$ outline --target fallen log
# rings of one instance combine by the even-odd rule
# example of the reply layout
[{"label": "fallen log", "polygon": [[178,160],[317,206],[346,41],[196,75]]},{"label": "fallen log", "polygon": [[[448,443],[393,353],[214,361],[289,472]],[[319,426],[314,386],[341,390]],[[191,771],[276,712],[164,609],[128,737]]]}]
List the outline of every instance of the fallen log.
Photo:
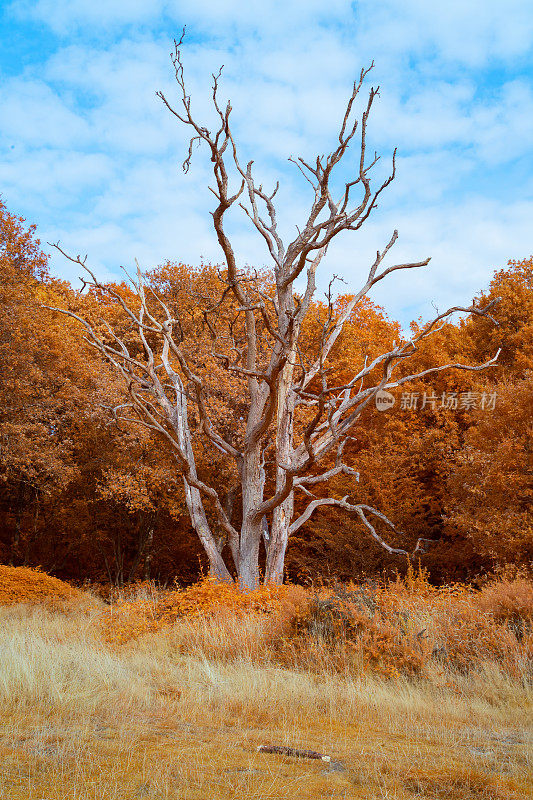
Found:
[{"label": "fallen log", "polygon": [[260,752],[274,754],[279,754],[301,758],[319,759],[325,762],[331,762],[331,757],[312,750],[304,750],[286,746],[268,745],[259,745],[256,751]]}]

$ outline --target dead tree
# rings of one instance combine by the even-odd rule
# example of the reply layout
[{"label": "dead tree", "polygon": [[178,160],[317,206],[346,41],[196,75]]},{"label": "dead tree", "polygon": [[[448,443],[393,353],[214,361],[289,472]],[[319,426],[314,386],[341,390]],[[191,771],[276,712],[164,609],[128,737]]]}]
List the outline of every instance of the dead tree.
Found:
[{"label": "dead tree", "polygon": [[[494,363],[498,355],[483,365],[441,364],[414,374],[400,366],[416,352],[419,344],[440,329],[454,312],[485,315],[490,307],[453,307],[431,319],[411,340],[400,342],[371,361],[357,367],[351,380],[342,386],[328,385],[328,359],[347,319],[373,286],[395,271],[424,268],[430,260],[383,266],[398,236],[396,230],[372,263],[360,288],[340,314],[334,315],[330,296],[330,312],[322,330],[318,353],[311,357],[300,349],[302,327],[313,306],[317,271],[332,241],[342,233],[359,231],[375,208],[379,197],[395,177],[395,150],[389,177],[375,187],[371,174],[379,156],[367,159],[367,123],[379,88],[371,88],[360,117],[354,108],[369,69],[362,70],[352,89],[333,151],[312,161],[291,158],[311,188],[310,211],[292,242],[283,242],[278,227],[275,199],[279,183],[270,194],[255,180],[251,161],[243,165],[230,123],[231,104],[222,107],[219,101],[220,72],[213,76],[212,101],[219,121],[213,133],[195,119],[184,79],[180,39],[171,55],[180,98],[176,107],[159,91],[158,95],[170,112],[193,132],[183,170],[189,168],[195,145],[206,145],[212,162],[217,205],[212,214],[214,229],[225,259],[220,304],[230,294],[242,319],[243,341],[237,361],[229,351],[214,354],[233,374],[241,376],[247,391],[247,410],[241,442],[218,431],[209,416],[205,384],[183,352],[179,319],[161,296],[156,299],[140,269],[133,281],[138,303],[133,308],[112,288],[102,285],[80,257],[67,257],[88,269],[88,283],[121,304],[142,341],[143,357],[132,355],[125,342],[110,329],[105,336],[80,317],[67,310],[85,326],[87,339],[123,377],[129,401],[115,410],[116,418],[132,420],[158,433],[168,443],[183,476],[187,506],[191,521],[209,560],[212,575],[231,582],[231,571],[224,561],[206,510],[213,512],[229,546],[239,583],[254,588],[260,580],[259,560],[261,539],[266,543],[265,583],[282,583],[287,540],[323,505],[336,505],[357,516],[374,539],[389,552],[407,556],[406,550],[390,546],[377,531],[373,518],[395,531],[394,524],[375,508],[343,498],[314,496],[313,489],[342,473],[356,477],[356,472],[343,461],[343,450],[349,434],[376,393],[445,369],[480,370]],[[242,500],[242,519],[234,525],[217,491],[198,475],[188,415],[192,407],[200,423],[199,432],[237,466]],[[237,204],[265,242],[272,265],[272,292],[265,292],[254,276],[239,269],[233,245],[224,229],[225,213]],[[352,146],[358,144],[355,172],[337,196],[332,188],[332,177]],[[214,340],[220,337],[213,320],[217,304],[203,310]],[[295,518],[295,491],[309,496],[306,509]],[[294,420],[306,408],[308,420],[299,433]],[[305,288],[297,294],[294,284],[304,278]],[[231,176],[237,176],[236,186],[230,189]],[[416,549],[422,552],[425,543],[420,539]]]}]

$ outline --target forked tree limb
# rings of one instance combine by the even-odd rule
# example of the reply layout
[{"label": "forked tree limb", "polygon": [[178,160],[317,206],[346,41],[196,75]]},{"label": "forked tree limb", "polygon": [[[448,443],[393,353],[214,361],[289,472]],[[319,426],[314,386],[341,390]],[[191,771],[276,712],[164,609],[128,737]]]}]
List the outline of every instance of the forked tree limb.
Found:
[{"label": "forked tree limb", "polygon": [[388,526],[398,536],[404,536],[384,514],[373,507],[366,504],[352,504],[347,502],[347,496],[341,499],[329,498],[318,498],[311,501],[305,510],[290,526],[289,534],[293,535],[300,527],[308,521],[316,509],[322,506],[332,505],[357,514],[376,542],[390,554],[401,555],[412,559],[418,552],[423,553],[427,551],[427,546],[435,541],[424,538],[419,538],[411,554],[403,548],[395,548],[388,544],[377,532],[366,516],[365,512],[374,515]]}]

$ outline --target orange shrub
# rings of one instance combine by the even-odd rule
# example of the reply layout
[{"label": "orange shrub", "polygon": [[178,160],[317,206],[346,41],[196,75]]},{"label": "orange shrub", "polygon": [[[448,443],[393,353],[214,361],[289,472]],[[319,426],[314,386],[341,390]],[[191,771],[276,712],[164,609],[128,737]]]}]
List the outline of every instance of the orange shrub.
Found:
[{"label": "orange shrub", "polygon": [[[308,670],[373,671],[387,677],[423,675],[434,661],[465,672],[486,662],[497,662],[509,675],[533,677],[533,636],[518,625],[516,615],[530,614],[526,600],[533,588],[530,583],[492,584],[480,593],[466,586],[433,587],[424,571],[409,570],[405,579],[382,584],[374,583],[324,588],[314,595],[298,586],[261,587],[253,591],[241,591],[238,587],[207,580],[182,590],[159,591],[150,585],[140,585],[134,594],[113,604],[100,617],[99,626],[108,642],[121,645],[145,633],[171,629],[176,622],[188,623],[179,629],[180,647],[187,651],[225,652],[224,641],[231,642],[230,652]],[[269,625],[252,624],[266,618]]]},{"label": "orange shrub", "polygon": [[518,631],[523,632],[527,629],[531,630],[533,622],[533,583],[525,578],[519,576],[513,580],[500,579],[487,584],[479,594],[476,603],[481,610],[489,614],[497,623],[510,623]]},{"label": "orange shrub", "polygon": [[457,613],[444,616],[439,620],[438,633],[440,646],[438,656],[451,666],[465,672],[484,662],[497,663],[516,678],[523,674],[524,662],[533,656],[533,651],[518,640],[514,633],[508,626],[495,624],[491,619],[474,609],[459,609]]},{"label": "orange shrub", "polygon": [[164,595],[158,607],[159,617],[166,622],[173,622],[178,618],[232,613],[236,615],[261,614],[270,614],[281,611],[282,607],[300,603],[306,593],[302,588],[290,585],[276,586],[261,586],[251,591],[243,591],[233,584],[221,583],[209,578],[183,590],[172,591]]},{"label": "orange shrub", "polygon": [[313,599],[309,607],[294,618],[289,632],[290,648],[286,640],[281,649],[285,659],[292,657],[298,666],[307,663],[320,669],[330,667],[349,669],[354,665],[390,676],[424,674],[434,661],[465,672],[488,662],[496,663],[511,676],[533,679],[533,653],[532,610],[533,584],[525,579],[493,582],[480,593],[468,586],[458,585],[435,587],[430,584],[424,570],[409,569],[406,578],[386,583],[369,582],[365,585],[324,590]]},{"label": "orange shrub", "polygon": [[278,586],[262,586],[252,591],[244,591],[233,585],[218,582],[209,578],[188,588],[166,591],[154,591],[152,587],[140,585],[137,597],[121,600],[105,611],[100,620],[100,626],[107,640],[119,644],[126,642],[148,632],[156,632],[181,620],[199,619],[203,617],[241,617],[253,615],[275,615],[278,621],[293,616],[308,596],[303,588],[290,585]]},{"label": "orange shrub", "polygon": [[379,606],[375,592],[361,587],[337,587],[331,590],[324,590],[294,617],[280,651],[286,657],[292,657],[296,665],[314,669],[328,667],[363,670],[369,669],[389,677],[394,677],[400,674],[413,675],[421,672],[425,659],[424,631],[411,631],[397,612],[388,612]]},{"label": "orange shrub", "polygon": [[38,569],[0,565],[0,605],[13,605],[19,603],[30,603],[34,604],[43,603],[49,605],[56,606],[63,601],[68,601],[77,599],[81,596],[80,592],[64,582],[48,575]]}]

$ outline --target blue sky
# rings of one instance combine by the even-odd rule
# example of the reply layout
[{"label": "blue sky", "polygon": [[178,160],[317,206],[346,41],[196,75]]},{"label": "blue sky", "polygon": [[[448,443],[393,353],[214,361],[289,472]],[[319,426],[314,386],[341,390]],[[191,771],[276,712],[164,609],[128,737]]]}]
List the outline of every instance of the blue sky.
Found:
[{"label": "blue sky", "polygon": [[[186,151],[186,136],[155,96],[157,88],[176,98],[169,55],[173,38],[186,23],[189,31],[183,53],[188,84],[199,120],[212,120],[209,102],[210,73],[225,64],[222,96],[232,98],[235,133],[245,162],[252,158],[266,186],[280,178],[279,214],[287,238],[305,218],[310,188],[287,160],[290,155],[312,157],[331,148],[354,76],[374,59],[376,66],[368,82],[382,88],[369,130],[369,146],[383,155],[380,169],[387,170],[393,147],[399,150],[397,178],[363,232],[347,234],[329,253],[321,274],[324,287],[333,271],[344,276],[347,291],[358,287],[368,263],[397,227],[401,235],[388,263],[433,257],[427,271],[395,275],[373,294],[392,316],[403,321],[470,299],[508,259],[532,254],[533,8],[529,0],[451,0],[437,8],[425,0],[293,1],[186,0],[18,0],[2,3],[0,166],[0,190],[9,209],[36,223],[41,240],[60,240],[67,249],[85,254],[102,278],[118,276],[120,265],[130,266],[136,256],[146,269],[168,259],[197,264],[202,259],[218,263],[222,258],[210,226],[209,158],[199,150],[186,177],[179,168]],[[268,265],[267,253],[244,216],[234,215],[227,223],[242,263]],[[53,254],[52,271],[76,282],[77,271]],[[348,178],[356,163],[348,160],[341,178]]]}]

